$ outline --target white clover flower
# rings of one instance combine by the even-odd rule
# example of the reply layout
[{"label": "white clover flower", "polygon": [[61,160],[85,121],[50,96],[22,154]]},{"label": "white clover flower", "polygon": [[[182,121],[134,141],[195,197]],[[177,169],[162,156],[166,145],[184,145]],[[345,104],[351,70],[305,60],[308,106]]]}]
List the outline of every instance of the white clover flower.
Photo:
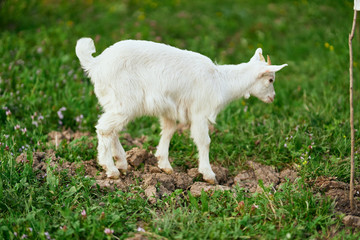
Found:
[{"label": "white clover flower", "polygon": [[110,235],[114,233],[114,230],[113,230],[109,228],[105,228],[104,233],[108,235]]},{"label": "white clover flower", "polygon": [[145,229],[141,228],[143,227],[138,227],[137,230],[139,232],[145,232]]}]

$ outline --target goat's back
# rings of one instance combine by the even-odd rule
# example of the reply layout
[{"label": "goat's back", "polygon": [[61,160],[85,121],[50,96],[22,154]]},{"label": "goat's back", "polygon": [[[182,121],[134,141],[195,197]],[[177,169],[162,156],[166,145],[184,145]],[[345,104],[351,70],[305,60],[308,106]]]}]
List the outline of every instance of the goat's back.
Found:
[{"label": "goat's back", "polygon": [[90,71],[91,78],[95,81],[103,82],[124,81],[128,80],[135,82],[138,86],[147,90],[154,89],[181,92],[182,90],[189,91],[197,87],[202,88],[206,88],[214,78],[214,74],[216,71],[216,65],[207,57],[195,52],[179,49],[165,44],[148,41],[138,40],[125,40],[114,44],[103,51],[99,56],[94,59],[96,63]]},{"label": "goat's back", "polygon": [[[113,108],[110,103],[116,99],[110,97],[109,93],[114,92],[112,95],[116,97],[117,102],[125,103],[126,101],[129,108],[136,103],[138,111],[135,115],[147,114],[148,115],[160,115],[167,112],[177,119],[183,119],[187,118],[185,112],[189,112],[190,107],[198,106],[203,106],[204,102],[210,103],[209,96],[216,98],[218,86],[216,79],[216,65],[207,57],[195,52],[180,49],[164,44],[147,41],[137,40],[123,40],[107,48],[98,56],[94,59],[94,63],[89,71],[90,76],[95,85],[95,90],[102,106],[105,108]],[[133,111],[129,109],[128,112]]]}]

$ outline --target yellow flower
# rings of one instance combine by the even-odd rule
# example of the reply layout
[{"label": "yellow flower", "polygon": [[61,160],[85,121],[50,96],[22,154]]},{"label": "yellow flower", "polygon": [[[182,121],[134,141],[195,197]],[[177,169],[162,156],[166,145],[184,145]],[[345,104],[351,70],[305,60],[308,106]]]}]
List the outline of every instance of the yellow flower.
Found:
[{"label": "yellow flower", "polygon": [[141,12],[138,17],[138,20],[141,21],[145,19],[145,13],[143,12]]},{"label": "yellow flower", "polygon": [[334,49],[334,48],[331,44],[329,47],[330,52],[331,51],[335,50]]},{"label": "yellow flower", "polygon": [[329,46],[331,45],[327,42],[325,42],[324,46],[327,48],[331,47]]}]

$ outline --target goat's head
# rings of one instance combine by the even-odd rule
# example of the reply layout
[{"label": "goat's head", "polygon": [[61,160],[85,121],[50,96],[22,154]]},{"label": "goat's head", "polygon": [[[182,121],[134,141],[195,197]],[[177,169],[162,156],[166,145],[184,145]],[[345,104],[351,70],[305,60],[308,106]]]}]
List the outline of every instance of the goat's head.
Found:
[{"label": "goat's head", "polygon": [[271,65],[271,62],[269,56],[267,58],[267,63],[262,54],[262,49],[258,48],[255,52],[254,56],[250,59],[249,64],[250,62],[254,71],[256,80],[249,90],[249,92],[244,96],[249,98],[250,94],[255,96],[264,102],[269,103],[273,102],[275,97],[275,91],[273,86],[275,79],[275,72],[280,70],[288,64],[278,65]]}]

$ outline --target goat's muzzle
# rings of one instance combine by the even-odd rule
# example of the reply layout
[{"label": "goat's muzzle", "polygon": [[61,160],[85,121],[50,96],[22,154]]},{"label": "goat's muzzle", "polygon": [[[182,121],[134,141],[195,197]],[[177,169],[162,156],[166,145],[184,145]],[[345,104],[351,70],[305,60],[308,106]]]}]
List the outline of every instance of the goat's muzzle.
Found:
[{"label": "goat's muzzle", "polygon": [[268,103],[272,103],[274,101],[274,97],[272,97],[268,96],[268,101],[269,99]]}]

